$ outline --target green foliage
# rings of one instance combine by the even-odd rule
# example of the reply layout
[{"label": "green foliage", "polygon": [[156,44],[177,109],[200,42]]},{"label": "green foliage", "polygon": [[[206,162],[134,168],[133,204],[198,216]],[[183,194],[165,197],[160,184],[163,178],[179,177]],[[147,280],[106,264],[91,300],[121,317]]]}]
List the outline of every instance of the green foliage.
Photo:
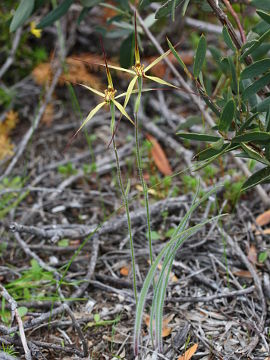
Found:
[{"label": "green foliage", "polygon": [[231,180],[229,180],[225,181],[224,186],[225,189],[224,198],[227,199],[231,207],[234,208],[241,194],[241,192],[244,180],[242,179],[239,180],[233,183]]},{"label": "green foliage", "polygon": [[205,60],[207,45],[204,35],[203,34],[200,38],[196,51],[195,57],[194,61],[193,72],[195,79],[197,79],[202,69],[203,64]]},{"label": "green foliage", "polygon": [[[211,109],[216,120],[216,126],[212,129],[219,132],[220,138],[210,132],[204,134],[188,133],[181,132],[177,134],[183,138],[212,143],[206,149],[196,154],[195,158],[198,162],[195,168],[199,170],[224,154],[239,149],[243,150],[237,156],[263,163],[265,167],[255,173],[243,183],[243,191],[270,180],[270,149],[269,145],[270,135],[270,98],[269,94],[270,74],[270,59],[262,58],[269,48],[270,28],[270,21],[269,6],[266,1],[252,1],[262,21],[257,22],[247,37],[248,41],[243,45],[242,49],[238,50],[227,28],[223,26],[222,37],[228,48],[233,51],[233,55],[229,55],[225,52],[213,47],[209,47],[213,62],[223,78],[224,86],[219,88],[214,99],[210,93],[206,93],[200,74],[204,72],[202,65],[204,61],[207,45],[203,35],[199,40],[194,61],[194,77],[197,81],[196,85],[199,89],[200,94],[207,105]],[[172,52],[186,73],[191,78],[178,53],[172,50]],[[252,61],[253,55],[256,60]]]},{"label": "green foliage", "polygon": [[31,15],[34,8],[34,0],[21,0],[19,5],[12,19],[10,26],[10,32],[12,32],[16,30],[19,27],[24,24],[24,23],[30,16]]},{"label": "green foliage", "polygon": [[[31,262],[31,267],[27,270],[23,271],[22,275],[17,279],[10,282],[5,286],[8,292],[13,296],[16,301],[34,299],[41,300],[48,298],[48,294],[46,293],[46,289],[54,283],[53,274],[41,268],[36,260],[32,259]],[[55,296],[52,297],[55,298]]]},{"label": "green foliage", "polygon": [[[78,171],[74,168],[72,163],[70,162],[68,162],[68,163],[64,165],[60,165],[58,168],[58,172],[62,175],[64,175],[66,177],[73,175],[75,175],[77,172]],[[88,170],[86,169],[84,168],[84,170]]]},{"label": "green foliage", "polygon": [[11,178],[4,178],[0,184],[0,219],[4,217],[9,211],[19,205],[20,202],[27,196],[28,192],[19,191],[22,189],[24,182],[22,178],[18,176],[15,177]]},{"label": "green foliage", "polygon": [[262,251],[264,252],[260,252],[258,257],[258,261],[261,263],[263,263],[267,260],[268,256],[268,252],[266,251]]},{"label": "green foliage", "polygon": [[155,326],[156,342],[155,347],[162,353],[162,329],[163,309],[167,285],[173,261],[177,251],[184,241],[197,232],[205,225],[210,222],[221,217],[221,215],[210,220],[207,220],[202,223],[186,229],[189,220],[193,212],[201,203],[209,198],[217,189],[213,189],[203,196],[200,200],[196,201],[196,195],[193,201],[192,205],[183,218],[171,238],[156,257],[152,264],[144,281],[137,306],[136,313],[136,317],[134,335],[134,345],[135,355],[138,354],[140,331],[145,303],[150,286],[153,281],[157,268],[162,260],[162,269],[159,275],[158,280],[154,288],[154,295],[152,303],[150,322],[150,329],[152,338],[153,340],[153,326]]},{"label": "green foliage", "polygon": [[19,353],[15,350],[13,345],[5,345],[3,342],[1,347],[0,350],[1,351],[2,351],[7,354],[11,356],[14,356],[15,357],[19,355]]}]

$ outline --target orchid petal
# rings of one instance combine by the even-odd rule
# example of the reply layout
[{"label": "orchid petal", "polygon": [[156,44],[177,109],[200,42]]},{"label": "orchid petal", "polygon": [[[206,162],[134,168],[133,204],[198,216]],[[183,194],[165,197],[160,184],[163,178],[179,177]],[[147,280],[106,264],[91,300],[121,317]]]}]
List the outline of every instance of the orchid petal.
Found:
[{"label": "orchid petal", "polygon": [[178,87],[165,81],[166,80],[161,79],[158,77],[151,76],[145,75],[146,78],[150,80],[158,83],[164,85],[165,85],[175,88],[179,89],[178,88]]},{"label": "orchid petal", "polygon": [[83,84],[78,84],[84,87],[90,91],[104,98],[106,96],[101,92],[88,86]]},{"label": "orchid petal", "polygon": [[160,56],[147,66],[144,70],[144,72],[146,72],[157,64],[171,53],[171,49],[169,49],[169,50]]},{"label": "orchid petal", "polygon": [[122,107],[126,108],[128,102],[132,93],[134,87],[137,80],[138,76],[135,76],[130,82],[130,83],[127,90],[126,97],[124,102],[124,106]]},{"label": "orchid petal", "polygon": [[107,103],[105,102],[101,102],[103,103],[99,103],[94,109],[92,109],[80,127],[76,132],[74,135],[74,137],[78,134],[81,129],[85,126],[87,122],[91,120],[96,113]]},{"label": "orchid petal", "polygon": [[120,103],[115,100],[112,100],[115,105],[122,114],[134,125],[134,122],[133,121],[129,116],[124,108]]}]

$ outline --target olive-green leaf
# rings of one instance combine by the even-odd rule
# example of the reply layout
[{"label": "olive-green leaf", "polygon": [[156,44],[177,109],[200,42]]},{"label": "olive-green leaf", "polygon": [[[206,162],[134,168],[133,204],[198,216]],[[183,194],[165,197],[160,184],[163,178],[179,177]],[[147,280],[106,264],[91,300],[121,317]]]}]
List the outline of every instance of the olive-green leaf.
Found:
[{"label": "olive-green leaf", "polygon": [[262,144],[267,143],[270,141],[270,132],[252,131],[254,132],[249,132],[244,134],[235,136],[232,140],[232,143],[251,142]]},{"label": "olive-green leaf", "polygon": [[270,24],[270,14],[267,13],[263,11],[258,10],[257,13],[264,21]]},{"label": "olive-green leaf", "polygon": [[165,17],[173,12],[173,8],[175,8],[184,2],[182,1],[184,0],[168,0],[156,11],[155,16],[156,19],[161,19],[159,18]]},{"label": "olive-green leaf", "polygon": [[12,19],[10,26],[10,32],[12,32],[16,30],[19,27],[24,24],[24,23],[30,16],[31,15],[34,8],[34,0],[21,0],[19,5]]},{"label": "olive-green leaf", "polygon": [[249,157],[250,158],[262,163],[265,165],[270,166],[270,162],[258,152],[252,148],[253,147],[247,145],[243,143],[241,145],[242,148]]},{"label": "olive-green leaf", "polygon": [[200,141],[209,142],[215,142],[219,140],[221,138],[219,137],[205,134],[195,133],[191,133],[179,132],[175,134],[179,135],[182,139],[183,138],[190,140]]},{"label": "olive-green leaf", "polygon": [[258,115],[258,113],[255,113],[246,120],[244,122],[239,129],[238,132],[239,135],[246,129],[249,127],[252,122]]},{"label": "olive-green leaf", "polygon": [[270,73],[268,73],[254,82],[244,90],[243,94],[242,95],[244,101],[253,95],[254,95],[260,90],[270,83]]},{"label": "olive-green leaf", "polygon": [[260,102],[255,106],[251,109],[252,114],[253,113],[258,112],[267,112],[269,108],[270,102],[270,96],[264,99],[264,100]]},{"label": "olive-green leaf", "polygon": [[216,149],[212,147],[212,146],[208,148],[203,150],[195,155],[194,158],[195,160],[202,161],[209,160],[207,159],[213,158],[218,155],[223,153],[224,152],[233,150],[239,147],[237,146],[239,145],[235,146],[235,145],[233,146],[227,143],[226,144],[222,144],[224,145],[219,149]]},{"label": "olive-green leaf", "polygon": [[250,78],[256,77],[270,70],[270,58],[266,58],[255,62],[247,67],[243,70],[240,76],[241,80],[248,79],[252,79]]},{"label": "olive-green leaf", "polygon": [[230,35],[226,26],[224,26],[222,32],[224,40],[227,46],[233,51],[237,50],[236,49],[236,48],[230,36]]},{"label": "olive-green leaf", "polygon": [[267,0],[252,0],[251,3],[251,5],[255,7],[257,9],[265,10],[266,11],[270,11],[270,2]]},{"label": "olive-green leaf", "polygon": [[65,0],[60,4],[48,14],[43,18],[37,26],[37,28],[44,28],[52,24],[57,20],[61,18],[64,14],[66,14],[69,8],[72,4],[74,0]]},{"label": "olive-green leaf", "polygon": [[268,180],[270,180],[270,167],[268,166],[256,172],[247,179],[242,186],[241,191],[244,191],[253,187]]},{"label": "olive-green leaf", "polygon": [[230,126],[231,126],[235,111],[235,105],[233,99],[230,99],[226,104],[222,112],[219,123],[219,131],[221,131],[225,132],[229,130]]},{"label": "olive-green leaf", "polygon": [[18,310],[17,308],[20,317],[24,317],[27,313],[28,312],[28,308],[23,306],[22,307],[18,307]]},{"label": "olive-green leaf", "polygon": [[206,50],[207,46],[206,40],[203,34],[202,34],[199,41],[196,52],[195,57],[193,69],[195,79],[197,79],[202,68],[205,58],[206,54]]},{"label": "olive-green leaf", "polygon": [[260,36],[259,40],[258,38],[256,43],[255,43],[242,54],[240,58],[241,61],[247,56],[257,49],[269,36],[270,38],[270,29],[264,33]]}]

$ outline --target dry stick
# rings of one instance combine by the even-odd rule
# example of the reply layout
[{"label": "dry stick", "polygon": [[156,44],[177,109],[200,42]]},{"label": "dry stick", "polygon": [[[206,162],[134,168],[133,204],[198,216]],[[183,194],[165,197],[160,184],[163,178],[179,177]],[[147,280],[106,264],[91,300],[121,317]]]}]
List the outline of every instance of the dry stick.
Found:
[{"label": "dry stick", "polygon": [[[263,332],[267,314],[267,308],[265,298],[263,291],[262,286],[260,279],[253,266],[248,259],[238,244],[238,242],[233,240],[224,230],[219,227],[218,228],[218,229],[221,235],[224,236],[231,247],[233,251],[235,251],[237,254],[241,259],[252,276],[254,281],[255,286],[258,292],[258,298],[260,299],[261,303],[262,310],[260,322],[258,325],[258,332],[261,333]],[[253,350],[256,346],[259,340],[259,336],[256,334],[251,341],[248,347],[248,355],[250,355]]]},{"label": "dry stick", "polygon": [[242,26],[238,16],[237,14],[232,7],[229,0],[223,0],[223,1],[226,6],[228,10],[231,14],[235,20],[236,23],[240,33],[242,42],[245,43],[246,41],[246,37]]},{"label": "dry stick", "polygon": [[10,304],[11,310],[11,322],[13,322],[14,317],[16,318],[18,325],[21,340],[25,354],[25,356],[26,360],[30,360],[32,359],[30,350],[29,350],[26,339],[22,320],[20,316],[18,311],[18,307],[17,303],[14,299],[0,283],[0,295]]},{"label": "dry stick", "polygon": [[[208,3],[213,10],[213,11],[222,24],[227,27],[229,33],[233,42],[238,50],[240,50],[243,45],[243,41],[239,39],[232,25],[227,16],[223,11],[218,5],[218,3],[214,0],[207,0]],[[246,64],[249,65],[253,62],[251,57],[246,55],[245,60]]]},{"label": "dry stick", "polygon": [[251,287],[245,289],[232,291],[230,292],[221,293],[209,296],[203,297],[173,297],[168,301],[173,302],[185,303],[192,302],[190,303],[199,302],[209,302],[218,299],[233,297],[236,297],[251,293],[255,290],[255,286],[251,286]]},{"label": "dry stick", "polygon": [[[214,121],[210,115],[205,109],[200,100],[196,95],[192,93],[192,90],[188,84],[183,78],[168,58],[165,58],[164,60],[172,72],[177,78],[182,88],[184,88],[190,97],[197,106],[210,126],[212,127],[216,125]],[[145,33],[161,55],[165,52],[163,50],[151,32],[147,27],[137,11],[137,17]],[[261,185],[257,185],[256,189],[261,199],[265,205],[270,205],[270,200],[267,194]],[[232,154],[234,162],[247,174],[249,171],[245,164],[240,159],[233,156]],[[227,25],[228,20],[226,16],[218,6],[219,11],[223,14],[221,17],[223,19],[225,15]],[[214,4],[215,8],[217,8],[215,1],[208,0],[208,3]],[[236,37],[236,41],[238,44],[240,40]],[[234,35],[235,34],[234,30],[229,22],[230,26],[233,30]],[[131,5],[130,5],[133,10],[136,9]]]},{"label": "dry stick", "polygon": [[[42,268],[46,270],[54,273],[55,277],[59,280],[61,277],[57,270],[46,264],[43,261],[40,257],[33,252],[23,240],[17,232],[15,232],[15,237],[17,241],[25,253],[36,260],[41,267]],[[83,348],[83,355],[86,356],[88,355],[88,350],[86,341],[82,332],[70,308],[67,303],[64,303],[64,310],[66,310],[71,318],[73,324],[82,342]],[[96,260],[97,256],[98,246],[97,244],[96,247],[94,242],[94,249],[97,249],[96,250],[91,259],[90,265],[90,278],[92,275],[94,270],[93,261],[93,256]],[[81,295],[85,290],[88,285],[89,281],[88,281],[85,287],[85,283],[77,290],[73,296],[75,298],[77,298],[81,296]],[[89,274],[89,270],[87,276],[88,279]]]},{"label": "dry stick", "polygon": [[0,80],[12,64],[14,61],[16,51],[19,44],[22,33],[22,27],[21,27],[17,29],[17,30],[14,37],[10,54],[5,62],[0,69]]},{"label": "dry stick", "polygon": [[[62,238],[69,237],[75,239],[84,237],[91,233],[96,229],[97,225],[86,225],[76,224],[68,227],[64,225],[55,225],[50,228],[47,227],[43,228],[31,226],[27,226],[16,223],[12,223],[10,227],[11,231],[21,233],[26,233],[46,239],[60,240]],[[187,199],[184,195],[179,197],[161,200],[150,206],[152,216],[160,216],[161,212],[167,210],[170,212],[179,210],[183,208],[183,201]],[[97,232],[100,235],[117,232],[125,227],[126,221],[126,215],[123,215],[116,218],[107,220]],[[139,209],[129,213],[134,226],[137,226],[143,223],[144,215],[144,209]]]},{"label": "dry stick", "polygon": [[50,101],[55,88],[62,71],[61,67],[59,67],[55,73],[51,84],[47,92],[44,100],[35,118],[34,119],[33,124],[31,127],[24,136],[16,151],[16,154],[7,168],[5,172],[0,178],[0,180],[9,175],[13,169],[19,159],[23,153],[25,149],[35,130],[36,130],[48,104]]}]

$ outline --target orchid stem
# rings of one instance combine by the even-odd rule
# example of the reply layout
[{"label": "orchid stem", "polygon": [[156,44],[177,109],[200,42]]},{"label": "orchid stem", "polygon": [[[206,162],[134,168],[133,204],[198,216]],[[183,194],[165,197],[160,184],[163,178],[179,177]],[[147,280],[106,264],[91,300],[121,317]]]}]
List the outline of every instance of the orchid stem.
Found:
[{"label": "orchid stem", "polygon": [[135,131],[136,151],[137,165],[139,173],[140,182],[143,189],[145,207],[146,211],[147,222],[148,234],[148,245],[149,249],[150,265],[151,266],[153,262],[152,240],[151,230],[150,211],[149,207],[148,190],[147,185],[144,180],[142,166],[142,161],[140,149],[138,130],[138,113],[141,99],[142,85],[142,78],[138,76],[138,95],[135,104]]},{"label": "orchid stem", "polygon": [[[135,254],[131,226],[131,222],[129,208],[128,193],[127,195],[122,180],[121,169],[118,154],[118,153],[115,141],[115,136],[113,136],[112,141],[115,157],[117,172],[118,180],[120,189],[124,204],[127,218],[128,231],[130,243],[131,259],[132,264],[133,282],[134,295],[136,303],[136,307],[138,298],[137,291],[136,271]],[[114,134],[115,118],[115,106],[113,102],[111,102],[111,118],[112,116],[111,125],[112,123],[111,130],[112,134]]]}]

